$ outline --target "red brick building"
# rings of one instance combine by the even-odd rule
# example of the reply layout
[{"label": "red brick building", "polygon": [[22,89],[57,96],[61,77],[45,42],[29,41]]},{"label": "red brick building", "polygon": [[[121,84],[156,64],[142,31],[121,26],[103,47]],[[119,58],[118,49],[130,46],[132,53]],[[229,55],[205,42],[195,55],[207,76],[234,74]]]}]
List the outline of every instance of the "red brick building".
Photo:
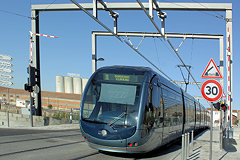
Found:
[{"label": "red brick building", "polygon": [[[80,94],[75,94],[63,93],[53,92],[43,91],[41,92],[42,98],[42,107],[46,109],[47,109],[49,105],[52,105],[52,109],[55,110],[64,110],[66,111],[71,109],[72,108],[80,108],[81,96]],[[15,89],[3,87],[0,87],[0,100],[3,102],[9,103],[10,104],[15,105],[17,100],[19,99],[22,100],[29,100],[30,98],[30,93],[22,89]]]}]

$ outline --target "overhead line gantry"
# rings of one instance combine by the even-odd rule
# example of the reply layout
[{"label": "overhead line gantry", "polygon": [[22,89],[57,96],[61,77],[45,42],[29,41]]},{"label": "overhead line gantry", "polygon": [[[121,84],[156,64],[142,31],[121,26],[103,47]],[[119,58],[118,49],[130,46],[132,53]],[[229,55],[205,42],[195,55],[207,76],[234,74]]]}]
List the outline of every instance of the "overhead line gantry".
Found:
[{"label": "overhead line gantry", "polygon": [[[97,4],[98,0],[93,0],[93,3],[79,3],[86,11],[90,10],[93,11],[93,15],[96,19],[97,15],[97,11],[106,10],[106,6],[110,10],[143,10],[143,8],[152,12],[152,10],[166,10],[189,11],[224,11],[226,14],[226,28],[227,58],[226,56],[227,62],[227,77],[228,83],[227,87],[228,89],[227,99],[230,110],[229,109],[230,125],[231,127],[232,121],[231,123],[232,111],[231,113],[232,107],[232,87],[233,89],[232,80],[232,64],[233,62],[232,55],[232,3],[201,3],[201,5],[198,3],[160,3],[153,0],[149,0],[149,3],[142,3],[138,0],[138,3],[103,3],[106,5],[101,4],[102,1],[98,1],[101,2]],[[32,33],[39,33],[39,12],[52,11],[74,11],[79,10],[79,7],[74,4],[47,4],[43,5],[32,5],[32,15],[31,13],[32,21]],[[36,67],[40,73],[39,39],[36,35],[33,38],[33,67]],[[37,85],[40,91],[36,95],[36,100],[37,114],[41,116],[41,95],[40,78],[39,74],[39,80]],[[117,27],[117,23],[114,24],[115,28],[113,33],[118,37]],[[223,60],[220,60],[220,67],[223,66]],[[139,4],[139,1],[142,5],[142,8]],[[159,33],[165,33],[160,31]],[[175,51],[177,50],[172,47]],[[151,18],[151,13],[149,14]],[[164,27],[162,24],[162,28]]]}]

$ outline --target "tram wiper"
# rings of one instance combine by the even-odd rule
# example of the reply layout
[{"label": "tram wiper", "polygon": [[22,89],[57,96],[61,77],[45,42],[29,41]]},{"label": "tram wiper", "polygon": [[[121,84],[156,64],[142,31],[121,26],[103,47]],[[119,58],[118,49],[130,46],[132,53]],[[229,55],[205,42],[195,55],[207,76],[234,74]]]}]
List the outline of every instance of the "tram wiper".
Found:
[{"label": "tram wiper", "polygon": [[[126,119],[127,111],[127,103],[125,106],[125,111],[122,113],[111,122],[107,125],[111,126],[112,125],[124,116],[125,116]],[[125,124],[125,118],[124,120],[124,126]]]},{"label": "tram wiper", "polygon": [[85,119],[82,120],[93,123],[103,124],[107,124],[107,123],[95,120]]},{"label": "tram wiper", "polygon": [[113,120],[111,120],[113,121],[107,124],[110,126],[112,125],[124,116],[127,115],[127,112],[124,112],[122,113],[117,117]]}]

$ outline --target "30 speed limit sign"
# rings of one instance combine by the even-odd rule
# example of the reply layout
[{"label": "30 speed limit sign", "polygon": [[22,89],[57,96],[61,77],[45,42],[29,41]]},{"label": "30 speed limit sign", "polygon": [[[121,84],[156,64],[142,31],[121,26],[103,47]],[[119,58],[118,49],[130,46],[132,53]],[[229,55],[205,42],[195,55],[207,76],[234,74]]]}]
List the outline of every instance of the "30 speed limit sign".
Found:
[{"label": "30 speed limit sign", "polygon": [[208,80],[204,82],[201,88],[201,92],[204,98],[208,101],[212,102],[217,101],[220,97],[221,99],[222,93],[223,91],[221,86],[218,81],[214,80]]}]

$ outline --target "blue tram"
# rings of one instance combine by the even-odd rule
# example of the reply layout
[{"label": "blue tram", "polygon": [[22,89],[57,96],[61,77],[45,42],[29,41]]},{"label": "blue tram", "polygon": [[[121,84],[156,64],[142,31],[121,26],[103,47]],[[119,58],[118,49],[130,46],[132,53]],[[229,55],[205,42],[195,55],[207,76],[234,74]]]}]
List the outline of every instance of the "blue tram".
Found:
[{"label": "blue tram", "polygon": [[208,127],[210,119],[208,112],[202,105],[191,96],[186,93],[181,89],[158,74],[150,68],[142,67],[114,66],[99,68],[90,78],[86,86],[82,99],[80,114],[80,127],[82,134],[89,146],[96,149],[105,151],[129,153],[137,153],[148,152],[172,141],[178,138],[187,131],[203,129]]}]

